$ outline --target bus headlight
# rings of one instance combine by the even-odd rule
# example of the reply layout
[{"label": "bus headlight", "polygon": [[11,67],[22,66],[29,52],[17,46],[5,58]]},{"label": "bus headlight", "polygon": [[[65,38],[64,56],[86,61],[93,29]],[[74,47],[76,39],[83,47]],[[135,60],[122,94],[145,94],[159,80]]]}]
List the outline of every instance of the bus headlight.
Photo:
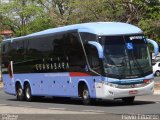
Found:
[{"label": "bus headlight", "polygon": [[112,83],[104,83],[107,85],[111,87],[125,89],[132,88],[136,88],[143,87],[153,82],[153,79],[145,79],[144,78],[143,83],[135,84],[121,85],[116,84]]},{"label": "bus headlight", "polygon": [[115,87],[114,88],[118,87],[118,84],[111,83],[107,83],[105,84],[111,87]]}]

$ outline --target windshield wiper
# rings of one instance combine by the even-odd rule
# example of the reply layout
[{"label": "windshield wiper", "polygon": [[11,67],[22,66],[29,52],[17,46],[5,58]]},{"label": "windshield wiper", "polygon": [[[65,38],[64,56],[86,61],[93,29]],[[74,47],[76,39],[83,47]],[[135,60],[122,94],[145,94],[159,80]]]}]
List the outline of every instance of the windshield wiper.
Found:
[{"label": "windshield wiper", "polygon": [[141,66],[133,54],[133,50],[132,53],[132,60],[135,62],[136,66],[140,69],[138,69],[140,72],[142,76],[144,76],[144,72]]},{"label": "windshield wiper", "polygon": [[130,61],[128,55],[128,50],[127,52],[125,48],[125,52],[124,57],[122,61],[122,63],[124,59],[124,64],[125,62],[124,67],[124,68],[122,72],[121,73],[120,75],[119,73],[119,79],[125,78],[126,77],[126,73],[125,72],[128,65],[129,67],[130,72],[132,75],[132,71]]}]

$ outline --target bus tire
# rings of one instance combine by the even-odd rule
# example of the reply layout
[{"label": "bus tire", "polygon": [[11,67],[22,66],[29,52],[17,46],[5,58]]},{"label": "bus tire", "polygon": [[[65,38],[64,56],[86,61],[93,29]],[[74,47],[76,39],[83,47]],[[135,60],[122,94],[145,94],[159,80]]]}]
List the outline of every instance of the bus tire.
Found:
[{"label": "bus tire", "polygon": [[155,73],[155,76],[159,77],[160,75],[160,71],[158,69]]},{"label": "bus tire", "polygon": [[24,92],[22,87],[18,82],[16,85],[16,96],[17,100],[22,101],[24,100]]},{"label": "bus tire", "polygon": [[135,96],[131,97],[128,97],[122,98],[122,101],[126,104],[132,104],[134,102]]},{"label": "bus tire", "polygon": [[82,89],[82,100],[84,105],[87,105],[91,104],[91,100],[88,88],[85,84]]},{"label": "bus tire", "polygon": [[31,102],[32,101],[31,88],[29,83],[27,83],[24,87],[24,91],[25,99],[26,101]]}]

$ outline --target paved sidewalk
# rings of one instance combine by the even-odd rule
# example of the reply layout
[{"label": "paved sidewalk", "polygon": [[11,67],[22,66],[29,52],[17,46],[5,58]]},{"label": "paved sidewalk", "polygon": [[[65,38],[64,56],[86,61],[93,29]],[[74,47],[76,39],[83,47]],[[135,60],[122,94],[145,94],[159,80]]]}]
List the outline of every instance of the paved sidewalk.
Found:
[{"label": "paved sidewalk", "polygon": [[57,109],[56,108],[54,109],[43,109],[28,107],[18,107],[12,106],[0,105],[0,114],[8,114],[6,113],[13,114],[104,114],[102,113],[93,112],[79,111],[73,111]]}]

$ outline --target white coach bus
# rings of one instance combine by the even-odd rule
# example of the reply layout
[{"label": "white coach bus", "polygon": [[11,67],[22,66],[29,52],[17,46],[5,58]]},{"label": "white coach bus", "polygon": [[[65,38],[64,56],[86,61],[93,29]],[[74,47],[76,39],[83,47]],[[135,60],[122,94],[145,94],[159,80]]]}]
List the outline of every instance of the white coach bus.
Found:
[{"label": "white coach bus", "polygon": [[20,37],[7,39],[2,42],[2,49],[1,53],[2,57],[2,72],[4,88],[5,92],[16,96],[18,100],[32,101],[35,96],[49,96],[68,97],[81,98],[84,104],[88,104],[95,99],[121,99],[127,103],[133,103],[135,96],[152,94],[154,91],[154,85],[152,67],[150,55],[147,45],[150,43],[154,46],[155,54],[158,54],[158,44],[152,40],[147,39],[140,28],[130,24],[117,22],[94,22],[92,23],[87,23],[71,25],[50,29]]}]

